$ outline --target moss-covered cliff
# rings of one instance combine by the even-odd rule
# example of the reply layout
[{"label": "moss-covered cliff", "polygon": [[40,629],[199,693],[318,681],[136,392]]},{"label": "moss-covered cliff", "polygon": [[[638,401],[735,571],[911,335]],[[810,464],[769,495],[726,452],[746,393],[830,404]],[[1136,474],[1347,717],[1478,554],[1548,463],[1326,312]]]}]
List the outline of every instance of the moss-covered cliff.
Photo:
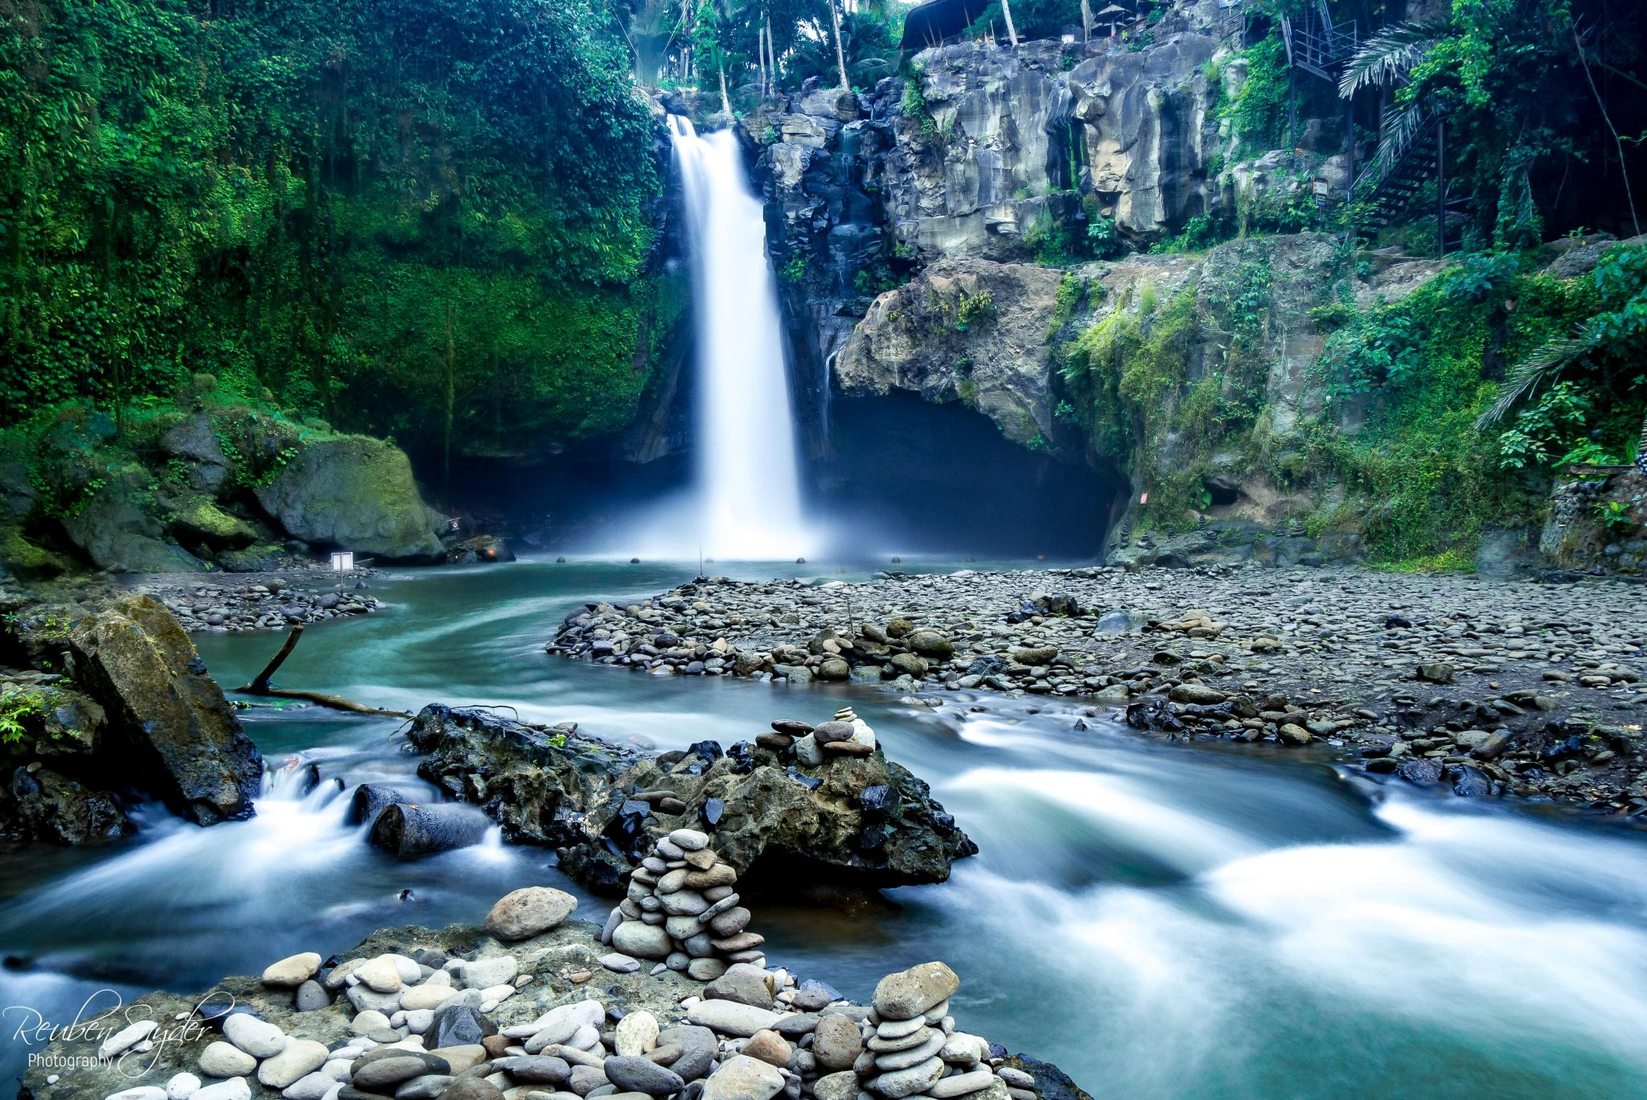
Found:
[{"label": "moss-covered cliff", "polygon": [[1357,558],[1390,565],[1474,567],[1485,545],[1484,567],[1535,549],[1552,477],[1576,449],[1628,457],[1639,429],[1639,410],[1623,409],[1571,423],[1476,425],[1498,394],[1505,369],[1596,311],[1607,245],[1571,243],[1536,255],[1446,262],[1357,256],[1331,237],[1310,234],[1238,240],[1198,254],[1145,255],[1058,270],[980,260],[946,260],[876,299],[836,362],[836,380],[849,394],[908,389],[933,400],[963,402],[992,418],[1011,439],[1126,473],[1133,501],[1111,540],[1120,561]]},{"label": "moss-covered cliff", "polygon": [[606,8],[580,0],[550,4],[489,0],[365,0],[220,3],[25,0],[0,12],[0,308],[0,426],[62,401],[88,398],[122,421],[133,404],[167,399],[198,372],[298,416],[314,415],[437,453],[533,456],[618,431],[632,419],[679,310],[678,293],[651,264],[666,149],[654,108],[632,84],[628,51]]}]

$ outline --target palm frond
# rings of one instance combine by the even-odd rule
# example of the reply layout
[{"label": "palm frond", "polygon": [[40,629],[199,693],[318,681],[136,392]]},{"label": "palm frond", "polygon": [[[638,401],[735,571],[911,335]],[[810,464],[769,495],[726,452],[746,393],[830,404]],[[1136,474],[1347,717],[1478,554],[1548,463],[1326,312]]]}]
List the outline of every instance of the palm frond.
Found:
[{"label": "palm frond", "polygon": [[1382,118],[1379,146],[1375,155],[1381,175],[1391,172],[1416,139],[1431,121],[1431,114],[1416,102],[1392,106]]},{"label": "palm frond", "polygon": [[1448,31],[1443,24],[1402,22],[1388,27],[1365,41],[1351,58],[1340,80],[1339,89],[1341,97],[1348,98],[1363,87],[1392,83],[1412,69]]},{"label": "palm frond", "polygon": [[1552,380],[1559,372],[1593,347],[1593,340],[1581,336],[1551,338],[1515,366],[1502,385],[1495,401],[1477,420],[1476,429],[1484,430],[1499,422],[1517,405],[1544,384]]}]

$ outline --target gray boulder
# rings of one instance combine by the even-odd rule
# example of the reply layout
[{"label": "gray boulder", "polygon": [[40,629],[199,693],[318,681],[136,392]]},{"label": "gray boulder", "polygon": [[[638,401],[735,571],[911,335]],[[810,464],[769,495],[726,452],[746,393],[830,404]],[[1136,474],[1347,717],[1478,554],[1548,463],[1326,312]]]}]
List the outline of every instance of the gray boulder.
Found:
[{"label": "gray boulder", "polygon": [[203,825],[250,815],[262,776],[262,759],[175,617],[158,600],[139,594],[120,601],[76,625],[69,638],[76,680],[106,711],[108,726],[103,751],[113,753],[130,785],[161,797],[178,813]]},{"label": "gray boulder", "polygon": [[410,463],[405,454],[387,442],[358,435],[316,440],[305,444],[270,483],[254,490],[259,505],[292,536],[317,546],[347,549],[389,560],[430,562],[440,560],[444,549],[435,533],[441,517],[424,503],[413,479]]}]

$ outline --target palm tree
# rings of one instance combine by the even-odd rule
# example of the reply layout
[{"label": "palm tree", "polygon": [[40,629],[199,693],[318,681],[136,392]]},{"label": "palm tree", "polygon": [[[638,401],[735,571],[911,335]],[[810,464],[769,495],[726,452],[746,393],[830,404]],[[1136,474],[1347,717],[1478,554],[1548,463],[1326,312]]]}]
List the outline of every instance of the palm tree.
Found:
[{"label": "palm tree", "polygon": [[[1486,430],[1501,422],[1512,410],[1523,403],[1539,390],[1553,383],[1565,369],[1579,363],[1591,355],[1607,351],[1619,351],[1619,332],[1611,319],[1629,314],[1628,304],[1623,311],[1600,313],[1581,324],[1574,336],[1551,338],[1516,365],[1505,380],[1495,401],[1477,420],[1476,429]],[[1643,418],[1640,446],[1634,464],[1641,473],[1647,474],[1647,417]]]},{"label": "palm tree", "polygon": [[[1364,88],[1397,88],[1408,83],[1413,69],[1439,44],[1456,33],[1445,24],[1403,22],[1386,27],[1363,43],[1349,61],[1340,79],[1339,90],[1341,98],[1349,99]],[[1395,100],[1382,116],[1378,161],[1387,170],[1431,120],[1417,96]]]},{"label": "palm tree", "polygon": [[837,5],[835,0],[828,0],[829,9],[832,20],[834,33],[834,42],[841,90],[851,90],[844,55],[844,48],[842,34],[842,23]]}]

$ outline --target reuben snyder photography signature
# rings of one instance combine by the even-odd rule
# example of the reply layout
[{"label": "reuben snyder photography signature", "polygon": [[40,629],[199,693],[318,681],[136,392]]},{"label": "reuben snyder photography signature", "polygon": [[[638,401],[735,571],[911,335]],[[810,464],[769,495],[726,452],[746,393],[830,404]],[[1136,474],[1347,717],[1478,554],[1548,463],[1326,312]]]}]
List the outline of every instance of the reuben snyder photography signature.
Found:
[{"label": "reuben snyder photography signature", "polygon": [[191,1011],[159,1019],[154,1008],[140,1000],[130,1004],[114,989],[104,988],[91,993],[69,1021],[53,1020],[34,1006],[12,1004],[0,1009],[4,1040],[27,1047],[29,1069],[67,1069],[112,1066],[124,1075],[135,1079],[152,1070],[169,1047],[195,1042],[208,1032],[207,1018],[219,1017],[236,1006],[234,996],[217,989],[205,995]]}]

